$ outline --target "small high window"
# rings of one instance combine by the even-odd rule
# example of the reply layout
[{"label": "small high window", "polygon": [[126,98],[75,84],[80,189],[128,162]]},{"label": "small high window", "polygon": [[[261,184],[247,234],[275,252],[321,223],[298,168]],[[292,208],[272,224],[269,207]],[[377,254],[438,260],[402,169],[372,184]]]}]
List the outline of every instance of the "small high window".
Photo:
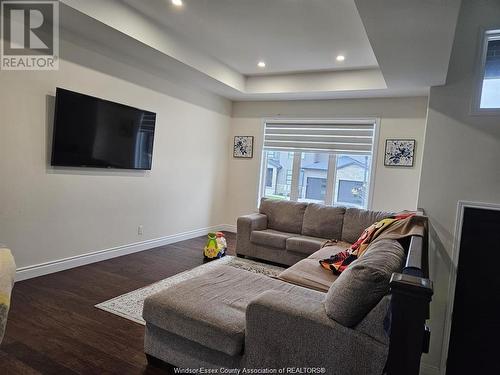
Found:
[{"label": "small high window", "polygon": [[500,110],[500,30],[490,30],[485,32],[483,43],[481,70],[480,79],[479,94],[475,104],[476,110],[480,112],[485,111]]}]

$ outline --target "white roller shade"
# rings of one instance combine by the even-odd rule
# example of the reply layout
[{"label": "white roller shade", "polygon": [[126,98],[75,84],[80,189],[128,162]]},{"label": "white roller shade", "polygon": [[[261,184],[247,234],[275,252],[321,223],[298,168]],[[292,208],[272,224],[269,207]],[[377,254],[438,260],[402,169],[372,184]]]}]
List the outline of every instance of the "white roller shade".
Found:
[{"label": "white roller shade", "polygon": [[375,128],[375,121],[371,121],[361,122],[357,121],[333,122],[322,122],[268,121],[265,126],[264,149],[273,151],[292,151],[315,152],[325,152],[339,154],[348,154],[371,155],[373,147]]}]

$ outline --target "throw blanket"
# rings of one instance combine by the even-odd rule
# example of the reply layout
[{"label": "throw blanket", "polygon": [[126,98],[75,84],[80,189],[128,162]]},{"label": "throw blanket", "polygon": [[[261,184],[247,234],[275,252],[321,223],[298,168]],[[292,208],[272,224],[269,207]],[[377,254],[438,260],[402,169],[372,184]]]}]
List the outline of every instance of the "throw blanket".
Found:
[{"label": "throw blanket", "polygon": [[15,269],[16,269],[14,260],[9,249],[4,248],[0,248],[0,344],[2,340],[4,335],[10,303],[11,291],[14,283]]},{"label": "throw blanket", "polygon": [[[352,262],[362,256],[370,244],[380,239],[399,239],[414,235],[423,236],[424,232],[424,224],[422,221],[422,217],[418,217],[413,213],[404,212],[381,220],[373,224],[369,227],[365,229],[360,238],[349,248],[334,255],[329,258],[318,261],[322,267],[333,272],[334,274],[338,275],[344,271]],[[322,247],[328,246],[332,241],[327,241]]]}]

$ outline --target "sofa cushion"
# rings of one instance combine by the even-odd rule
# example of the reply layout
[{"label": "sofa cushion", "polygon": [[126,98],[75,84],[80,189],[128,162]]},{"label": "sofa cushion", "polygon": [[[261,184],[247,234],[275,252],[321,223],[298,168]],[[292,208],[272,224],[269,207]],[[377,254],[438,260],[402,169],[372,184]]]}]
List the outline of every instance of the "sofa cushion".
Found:
[{"label": "sofa cushion", "polygon": [[298,295],[305,295],[311,291],[288,283],[262,275],[225,265],[217,265],[211,270],[193,278],[181,282],[147,298],[144,304],[143,316],[147,323],[179,336],[210,348],[233,356],[242,354],[244,342],[246,308],[250,301],[265,291],[271,290]]},{"label": "sofa cushion", "polygon": [[325,308],[328,316],[343,325],[349,327],[355,326],[377,305],[381,298],[389,292],[389,283],[392,273],[401,271],[405,257],[405,252],[400,243],[395,240],[380,239],[371,244],[360,258],[352,263],[334,282],[328,292],[325,299]]},{"label": "sofa cushion", "polygon": [[286,239],[286,250],[306,254],[311,254],[319,250],[321,246],[328,239],[322,238],[313,237],[305,236],[293,236],[295,237],[290,237]]},{"label": "sofa cushion", "polygon": [[310,203],[305,210],[302,229],[302,234],[308,236],[325,238],[330,239],[340,239],[342,234],[343,217],[346,209],[343,207],[332,207],[314,203]]},{"label": "sofa cushion", "polygon": [[[296,263],[279,274],[278,278],[284,281],[297,285],[324,292],[327,292],[332,284],[332,283],[339,277],[330,272],[326,272],[320,265],[318,260],[326,258],[350,247],[350,243],[338,241],[338,243],[321,248],[306,258]],[[287,244],[291,239],[291,238],[287,240]]]},{"label": "sofa cushion", "polygon": [[282,249],[286,249],[286,243],[287,239],[297,235],[296,234],[283,232],[278,231],[270,229],[258,231],[252,231],[250,237],[250,241],[255,244]]},{"label": "sofa cushion", "polygon": [[318,261],[314,259],[303,259],[282,272],[278,276],[279,279],[293,284],[312,289],[326,293],[337,278],[338,277],[331,272],[323,272],[325,271],[320,265]]},{"label": "sofa cushion", "polygon": [[378,211],[372,211],[354,208],[347,208],[344,217],[342,231],[342,240],[353,243],[356,242],[366,228],[378,221],[393,214],[388,212]]},{"label": "sofa cushion", "polygon": [[300,234],[302,231],[302,226],[304,214],[308,203],[293,202],[282,200],[277,200],[262,198],[259,211],[267,216],[268,220],[268,228],[280,231]]}]

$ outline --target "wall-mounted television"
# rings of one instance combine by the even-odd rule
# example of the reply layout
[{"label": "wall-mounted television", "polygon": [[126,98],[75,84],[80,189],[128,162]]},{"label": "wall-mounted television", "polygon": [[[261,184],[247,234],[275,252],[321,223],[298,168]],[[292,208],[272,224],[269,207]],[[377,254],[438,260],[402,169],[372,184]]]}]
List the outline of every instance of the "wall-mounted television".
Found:
[{"label": "wall-mounted television", "polygon": [[156,117],[155,113],[135,108],[60,88],[57,88],[54,121],[51,166],[109,168],[151,170],[153,147]]}]

